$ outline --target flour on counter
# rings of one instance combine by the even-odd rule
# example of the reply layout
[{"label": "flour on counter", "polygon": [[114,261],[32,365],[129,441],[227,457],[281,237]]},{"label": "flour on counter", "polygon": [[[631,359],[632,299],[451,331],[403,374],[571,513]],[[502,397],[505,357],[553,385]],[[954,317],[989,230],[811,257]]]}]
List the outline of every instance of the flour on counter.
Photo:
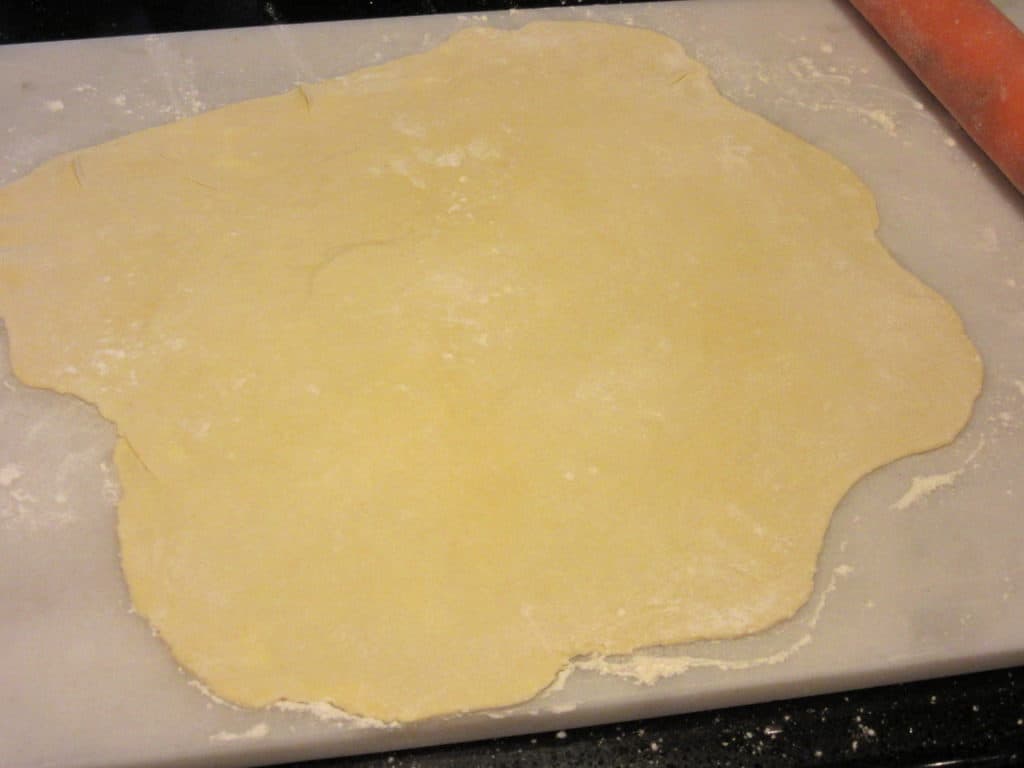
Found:
[{"label": "flour on counter", "polygon": [[307,703],[283,700],[272,705],[274,709],[287,712],[299,712],[312,715],[324,722],[334,722],[361,729],[366,728],[387,729],[397,727],[398,723],[394,722],[387,722],[372,718],[368,718],[350,714],[325,701],[311,702]]},{"label": "flour on counter", "polygon": [[183,57],[177,47],[169,44],[169,39],[158,35],[149,35],[144,38],[146,52],[157,74],[162,81],[174,115],[178,119],[198,114],[207,107],[200,98],[198,89],[195,83],[196,75],[196,65],[194,59]]},{"label": "flour on counter", "polygon": [[6,490],[0,493],[0,529],[31,534],[59,529],[76,522],[79,515],[74,508],[66,506],[67,500],[53,504],[41,504],[38,497],[26,488],[16,486],[19,479],[23,477],[20,469],[14,465],[8,465],[0,469],[0,487]]},{"label": "flour on counter", "polygon": [[[190,679],[187,684],[201,692],[206,697],[211,701],[216,703],[237,710],[241,709],[238,706],[219,697],[215,694],[205,685],[199,679]],[[159,635],[154,629],[151,634],[158,639]],[[183,674],[188,674],[186,670],[182,670]],[[130,611],[135,614],[134,607]]]},{"label": "flour on counter", "polygon": [[[722,670],[739,670],[784,662],[813,641],[812,633],[808,632],[789,645],[774,653],[760,657],[741,659],[726,659],[710,657],[684,656],[657,656],[650,653],[638,653],[627,656],[612,656],[594,655],[575,660],[563,669],[552,684],[541,693],[542,697],[563,689],[572,673],[577,670],[592,671],[604,676],[622,677],[640,685],[650,686],[664,678],[674,677],[696,668],[710,667]],[[816,626],[829,596],[837,587],[838,580],[853,573],[853,567],[847,564],[840,564],[834,568],[829,580],[808,618],[803,621],[806,628],[811,629]]]},{"label": "flour on counter", "polygon": [[235,733],[226,731],[221,731],[214,734],[209,737],[211,742],[228,742],[240,740],[255,739],[261,739],[267,736],[269,732],[269,727],[264,721],[244,731]]},{"label": "flour on counter", "polygon": [[[707,65],[725,92],[732,97],[742,95],[746,100],[773,101],[778,105],[790,105],[815,113],[842,112],[853,116],[892,138],[900,138],[901,128],[908,118],[931,123],[937,131],[944,135],[948,132],[946,125],[912,93],[873,82],[865,76],[871,74],[868,68],[855,65],[836,52],[835,48],[830,42],[822,42],[812,50],[790,59],[770,61],[745,57],[743,53],[720,43],[710,44],[705,42],[696,47],[698,57]],[[946,144],[956,147],[957,141],[947,137]],[[827,58],[828,65],[821,63],[822,55]]]},{"label": "flour on counter", "polygon": [[[383,729],[396,727],[398,723],[393,723],[352,715],[325,701],[307,703],[282,700],[270,706],[278,711],[300,713],[312,715],[322,722],[331,722],[360,729],[378,728]],[[210,701],[235,710],[242,710],[238,706],[219,697],[198,679],[192,678],[187,684],[199,691]],[[243,737],[237,734],[215,734],[210,740],[224,741]]]},{"label": "flour on counter", "polygon": [[983,435],[978,445],[971,453],[960,468],[946,473],[936,474],[925,476],[917,476],[912,479],[911,485],[903,495],[889,508],[899,511],[903,511],[941,487],[953,485],[958,477],[962,475],[974,460],[985,445],[985,439]]},{"label": "flour on counter", "polygon": [[120,499],[120,485],[117,479],[117,475],[116,470],[111,463],[104,461],[100,463],[100,468],[102,475],[102,491],[104,499],[110,503],[117,504]]},{"label": "flour on counter", "polygon": [[562,714],[574,711],[577,709],[577,704],[572,702],[553,705],[544,710],[538,710],[538,712],[543,713],[545,712],[555,714]]},{"label": "flour on counter", "polygon": [[911,485],[904,494],[891,508],[900,511],[905,510],[922,498],[929,495],[939,488],[953,485],[957,477],[961,475],[964,470],[960,469],[943,474],[937,474],[914,477]]},{"label": "flour on counter", "polygon": [[17,480],[23,476],[23,471],[18,465],[10,463],[0,468],[0,487],[7,487],[11,485]]}]

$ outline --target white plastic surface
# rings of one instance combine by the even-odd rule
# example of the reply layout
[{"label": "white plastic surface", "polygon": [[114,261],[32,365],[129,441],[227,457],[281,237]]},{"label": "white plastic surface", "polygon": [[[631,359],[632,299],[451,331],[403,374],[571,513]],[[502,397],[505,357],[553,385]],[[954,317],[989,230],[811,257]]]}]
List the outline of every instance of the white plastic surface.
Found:
[{"label": "white plastic surface", "polygon": [[[985,359],[988,379],[966,433],[948,448],[892,464],[861,481],[841,504],[827,537],[813,599],[792,621],[753,638],[666,651],[632,668],[651,674],[685,665],[672,657],[694,658],[689,670],[647,686],[592,671],[574,671],[561,690],[508,710],[445,718],[393,729],[365,728],[303,712],[241,710],[213,701],[195,686],[130,607],[117,563],[113,472],[108,469],[114,432],[93,409],[72,398],[24,388],[9,373],[6,343],[0,352],[0,766],[246,765],[533,731],[715,707],[1024,663],[1024,271],[1024,202],[844,2],[696,0],[681,3],[321,24],[0,47],[0,181],[13,180],[52,155],[246,98],[269,94],[437,44],[457,28],[477,24],[517,26],[537,17],[586,18],[651,27],[674,36],[707,65],[723,93],[836,155],[858,172],[876,193],[882,220],[880,236],[901,261],[954,302]],[[1024,24],[1024,1],[1002,3],[1019,24]]]}]

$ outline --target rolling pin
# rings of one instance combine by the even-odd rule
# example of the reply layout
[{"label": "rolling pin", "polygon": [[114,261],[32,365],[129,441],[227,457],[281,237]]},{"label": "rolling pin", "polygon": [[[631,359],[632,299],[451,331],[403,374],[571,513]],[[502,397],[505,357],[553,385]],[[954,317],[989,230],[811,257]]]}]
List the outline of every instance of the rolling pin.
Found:
[{"label": "rolling pin", "polygon": [[1024,194],[1024,34],[988,0],[849,0],[1018,189]]}]

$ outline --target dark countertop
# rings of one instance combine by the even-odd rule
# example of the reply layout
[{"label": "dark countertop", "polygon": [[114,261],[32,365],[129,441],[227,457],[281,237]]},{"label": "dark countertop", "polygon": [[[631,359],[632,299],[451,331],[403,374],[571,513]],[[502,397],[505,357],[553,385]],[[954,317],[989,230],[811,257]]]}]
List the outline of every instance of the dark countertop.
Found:
[{"label": "dark countertop", "polygon": [[[908,684],[605,726],[312,763],[291,764],[291,768],[431,768],[437,766],[684,766],[695,768],[810,766],[1002,767],[1024,765],[1024,666]],[[510,7],[508,0],[210,0],[145,1],[139,0],[6,0],[0,4],[0,44],[75,38],[414,14],[495,10]],[[520,0],[513,5],[524,8],[560,4],[541,0]],[[561,5],[582,4],[590,0],[562,0]]]},{"label": "dark countertop", "polygon": [[999,768],[1024,764],[1024,667],[892,686],[590,728],[311,763],[293,764],[289,768],[457,768],[475,766],[578,766],[584,768],[631,765],[659,767],[682,766],[689,768],[781,768],[785,766],[899,766],[907,768]]},{"label": "dark countertop", "polygon": [[[219,0],[212,2],[204,0],[82,0],[4,0],[0,5],[0,43],[9,43],[248,26],[437,13],[472,12],[503,9],[588,4],[594,0],[448,0]],[[605,0],[607,4],[614,4],[616,0]]]}]

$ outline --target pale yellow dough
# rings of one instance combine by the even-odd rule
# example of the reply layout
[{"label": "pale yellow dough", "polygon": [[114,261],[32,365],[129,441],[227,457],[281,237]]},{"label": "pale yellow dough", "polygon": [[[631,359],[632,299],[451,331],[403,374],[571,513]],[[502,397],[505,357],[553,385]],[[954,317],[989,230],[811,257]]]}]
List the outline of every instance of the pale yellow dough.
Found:
[{"label": "pale yellow dough", "polygon": [[93,401],[118,426],[119,532],[131,598],[181,662],[218,695],[246,706],[325,699],[354,714],[400,720],[513,703],[537,694],[574,655],[753,633],[788,617],[808,598],[829,514],[852,483],[879,464],[950,441],[968,418],[981,378],[980,360],[951,306],[897,264],[877,240],[873,197],[852,172],[830,156],[720,97],[703,68],[666,37],[633,28],[546,22],[515,32],[469,29],[432,51],[274,97],[250,101],[58,158],[0,192],[0,302],[20,379]]}]

